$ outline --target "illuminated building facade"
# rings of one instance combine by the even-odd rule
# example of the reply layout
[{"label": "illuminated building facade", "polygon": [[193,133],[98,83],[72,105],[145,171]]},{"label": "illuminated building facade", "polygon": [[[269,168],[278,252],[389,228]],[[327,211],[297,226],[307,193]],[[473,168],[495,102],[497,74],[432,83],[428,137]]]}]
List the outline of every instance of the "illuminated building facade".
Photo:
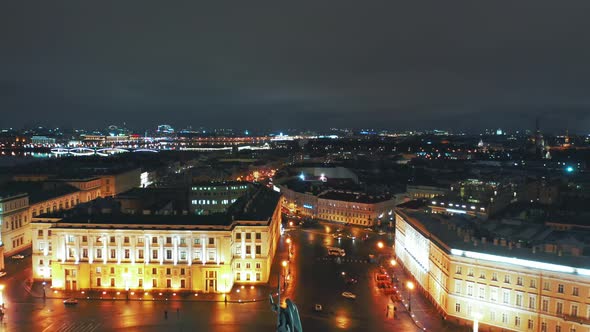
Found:
[{"label": "illuminated building facade", "polygon": [[128,169],[126,170],[112,172],[108,174],[100,175],[101,181],[101,191],[102,197],[111,197],[123,192],[127,191],[133,188],[141,187],[141,169]]},{"label": "illuminated building facade", "polygon": [[243,196],[223,214],[197,216],[189,214],[167,215],[129,215],[120,213],[100,215],[93,214],[90,220],[85,215],[60,218],[39,217],[33,220],[33,275],[36,280],[51,280],[52,288],[71,290],[113,290],[225,292],[230,290],[234,283],[262,284],[268,282],[272,262],[280,235],[280,194],[263,188],[249,197]]},{"label": "illuminated building facade", "polygon": [[[552,244],[538,244],[530,248],[524,248],[521,242],[514,242],[501,238],[476,237],[471,226],[474,220],[460,216],[442,218],[426,211],[414,211],[401,209],[396,212],[396,228],[395,251],[398,260],[413,276],[422,290],[448,320],[481,327],[484,331],[528,331],[555,332],[589,331],[590,325],[590,265],[587,258],[577,249],[565,254]],[[546,234],[546,228],[542,228],[541,234]]]},{"label": "illuminated building facade", "polygon": [[191,213],[199,215],[204,215],[223,212],[240,197],[244,195],[250,187],[249,183],[245,182],[231,181],[226,182],[202,182],[194,183],[191,187],[190,195],[191,207]]}]

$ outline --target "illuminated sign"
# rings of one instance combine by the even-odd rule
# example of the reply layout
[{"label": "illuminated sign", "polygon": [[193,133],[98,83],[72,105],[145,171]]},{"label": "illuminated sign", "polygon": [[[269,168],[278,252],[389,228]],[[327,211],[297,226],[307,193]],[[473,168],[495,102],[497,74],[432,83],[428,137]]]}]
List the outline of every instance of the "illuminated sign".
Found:
[{"label": "illuminated sign", "polygon": [[273,185],[273,190],[280,193],[281,192],[280,188],[275,185]]},{"label": "illuminated sign", "polygon": [[313,206],[308,204],[304,204],[303,207],[309,209],[313,209]]},{"label": "illuminated sign", "polygon": [[447,208],[446,211],[452,213],[465,214],[466,212],[467,211],[454,209]]}]

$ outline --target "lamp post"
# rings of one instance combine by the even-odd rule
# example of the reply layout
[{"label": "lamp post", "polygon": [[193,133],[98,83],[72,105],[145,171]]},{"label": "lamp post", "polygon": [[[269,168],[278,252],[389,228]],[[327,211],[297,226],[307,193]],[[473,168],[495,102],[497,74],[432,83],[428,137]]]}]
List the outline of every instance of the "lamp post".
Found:
[{"label": "lamp post", "polygon": [[125,288],[126,294],[126,299],[129,300],[129,282],[130,274],[128,273],[124,273],[123,275]]},{"label": "lamp post", "polygon": [[283,273],[283,286],[284,290],[286,288],[287,276],[287,271],[288,261],[284,260],[283,260],[281,264],[283,268],[284,272]]},{"label": "lamp post", "polygon": [[4,300],[3,293],[5,286],[6,285],[0,285],[0,305],[3,309],[4,307]]},{"label": "lamp post", "polygon": [[42,282],[43,290],[43,298],[45,301],[46,297],[46,282],[44,281]]},{"label": "lamp post", "polygon": [[410,281],[408,281],[406,285],[408,289],[408,311],[411,312],[411,297],[412,291],[414,288],[414,283]]}]

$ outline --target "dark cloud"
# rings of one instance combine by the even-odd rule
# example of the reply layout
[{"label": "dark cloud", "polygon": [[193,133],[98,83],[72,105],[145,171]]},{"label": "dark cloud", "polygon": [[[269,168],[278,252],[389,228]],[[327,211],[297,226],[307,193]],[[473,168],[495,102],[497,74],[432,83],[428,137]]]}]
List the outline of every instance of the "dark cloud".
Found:
[{"label": "dark cloud", "polygon": [[143,127],[165,122],[181,125],[232,127],[294,127],[369,126],[395,128],[432,126],[452,128],[530,127],[539,114],[552,129],[587,130],[590,83],[590,4],[586,1],[527,0],[478,2],[470,1],[379,1],[226,2],[96,1],[70,1],[6,2],[0,9],[0,106],[4,124],[16,126],[32,122],[89,126],[123,121]]}]

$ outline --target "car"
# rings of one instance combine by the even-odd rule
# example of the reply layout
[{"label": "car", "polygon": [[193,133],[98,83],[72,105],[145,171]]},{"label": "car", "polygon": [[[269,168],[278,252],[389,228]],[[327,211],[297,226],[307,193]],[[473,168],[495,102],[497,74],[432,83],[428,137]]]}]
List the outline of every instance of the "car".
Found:
[{"label": "car", "polygon": [[323,311],[323,308],[321,304],[315,304],[314,309],[314,311],[319,312]]},{"label": "car", "polygon": [[63,301],[64,305],[74,305],[78,304],[78,300],[74,298],[69,298]]},{"label": "car", "polygon": [[17,254],[19,255],[15,255],[10,258],[17,260],[21,260],[24,259],[24,255]]},{"label": "car", "polygon": [[369,232],[373,231],[373,229],[369,227],[364,228],[365,231],[369,231]]},{"label": "car", "polygon": [[346,279],[346,283],[350,285],[358,283],[358,279],[357,279],[353,277],[350,277]]},{"label": "car", "polygon": [[0,271],[0,277],[3,277],[7,275],[7,272],[3,271]]},{"label": "car", "polygon": [[385,231],[381,230],[377,233],[380,235],[384,235],[387,233]]},{"label": "car", "polygon": [[356,299],[356,295],[350,292],[344,292],[343,291],[342,296],[348,299]]},{"label": "car", "polygon": [[354,240],[355,239],[357,238],[352,234],[348,234],[347,237]]}]

